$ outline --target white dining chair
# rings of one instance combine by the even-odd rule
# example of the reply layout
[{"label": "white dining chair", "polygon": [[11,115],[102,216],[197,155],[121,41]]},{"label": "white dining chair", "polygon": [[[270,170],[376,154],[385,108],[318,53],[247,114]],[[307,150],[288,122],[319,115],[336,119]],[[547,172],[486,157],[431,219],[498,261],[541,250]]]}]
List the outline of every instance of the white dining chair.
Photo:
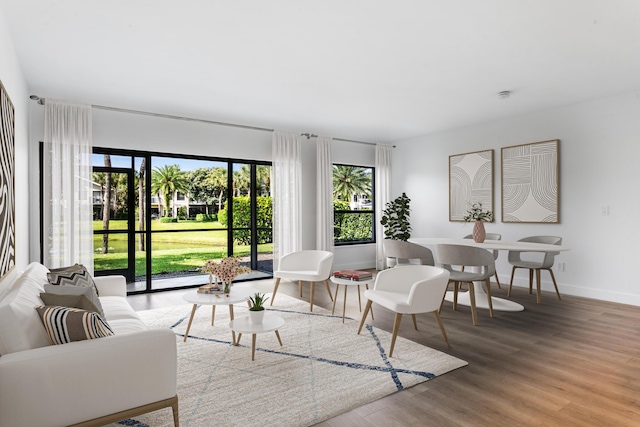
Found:
[{"label": "white dining chair", "polygon": [[[486,233],[485,241],[487,240],[500,241],[502,237],[502,235],[497,233]],[[498,288],[501,289],[501,284],[500,284],[498,275],[496,270],[495,274],[494,272],[494,277],[496,281]],[[493,251],[494,261],[498,259],[499,253],[498,249]],[[464,236],[464,239],[471,239],[473,238],[472,234],[471,234]]]},{"label": "white dining chair", "polygon": [[274,278],[276,279],[273,293],[271,297],[270,305],[273,305],[275,298],[281,279],[286,279],[299,282],[299,287],[300,297],[302,297],[302,283],[306,281],[310,283],[310,311],[313,311],[313,306],[316,282],[324,282],[332,302],[333,300],[329,284],[329,278],[331,275],[334,255],[332,252],[316,250],[304,250],[287,254],[280,258],[278,268],[273,274]]},{"label": "white dining chair", "polygon": [[[508,294],[510,297],[512,288],[514,275],[517,268],[529,269],[529,293],[532,294],[533,276],[535,271],[536,278],[536,298],[538,305],[541,301],[541,270],[549,271],[557,296],[560,301],[561,297],[552,268],[555,261],[555,257],[560,252],[538,252],[530,253],[529,257],[537,257],[537,260],[527,259],[522,259],[521,255],[527,251],[508,251],[508,261],[512,266],[512,270]],[[520,242],[527,242],[540,243],[554,245],[561,245],[563,238],[556,236],[532,236],[519,239]]]},{"label": "white dining chair", "polygon": [[407,265],[411,264],[426,265],[434,266],[435,264],[432,252],[429,248],[409,242],[391,239],[383,239],[383,245],[384,253],[386,258],[390,258],[395,260],[395,266]]},{"label": "white dining chair", "polygon": [[403,314],[411,314],[413,320],[414,328],[418,329],[415,314],[433,312],[439,327],[447,345],[450,346],[449,341],[440,317],[438,311],[445,293],[450,273],[438,267],[423,265],[409,265],[399,268],[394,268],[381,271],[377,274],[373,289],[365,291],[364,297],[368,298],[357,333],[360,334],[368,313],[372,307],[372,303],[378,304],[396,313],[389,352],[389,357],[392,357],[397,336]]}]

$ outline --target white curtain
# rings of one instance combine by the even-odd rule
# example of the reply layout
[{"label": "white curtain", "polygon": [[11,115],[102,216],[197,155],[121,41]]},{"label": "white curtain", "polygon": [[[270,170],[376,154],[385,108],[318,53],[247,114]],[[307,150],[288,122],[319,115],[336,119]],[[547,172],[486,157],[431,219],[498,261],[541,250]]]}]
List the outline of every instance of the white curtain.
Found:
[{"label": "white curtain", "polygon": [[322,137],[317,137],[317,179],[316,204],[317,208],[316,227],[316,249],[328,251],[332,251],[333,245],[333,228],[334,224],[333,213],[333,170],[331,148],[332,142],[332,138]]},{"label": "white curtain", "polygon": [[43,245],[44,263],[49,269],[81,262],[93,274],[92,173],[91,159],[92,155],[92,118],[90,105],[76,104],[47,99],[45,106],[45,118],[43,168],[44,183],[43,218],[45,232]]},{"label": "white curtain", "polygon": [[376,145],[375,164],[375,202],[376,210],[375,214],[377,219],[376,228],[376,268],[383,271],[386,267],[386,262],[383,249],[384,229],[380,222],[385,205],[390,201],[391,159],[392,147],[387,145]]},{"label": "white curtain", "polygon": [[273,248],[274,272],[278,268],[279,260],[282,256],[302,249],[302,192],[301,181],[302,175],[301,136],[298,134],[274,131],[272,137],[272,158],[273,212]]}]

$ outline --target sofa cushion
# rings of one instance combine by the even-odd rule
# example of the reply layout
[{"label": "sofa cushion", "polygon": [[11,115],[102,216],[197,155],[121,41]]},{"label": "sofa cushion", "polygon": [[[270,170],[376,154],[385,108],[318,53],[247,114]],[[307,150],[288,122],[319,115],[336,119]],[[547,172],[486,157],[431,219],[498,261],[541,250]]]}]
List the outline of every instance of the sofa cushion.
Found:
[{"label": "sofa cushion", "polygon": [[46,267],[37,274],[27,274],[27,270],[14,282],[9,291],[0,301],[0,355],[52,345],[34,308],[43,304],[38,295],[44,290],[42,281],[46,282]]},{"label": "sofa cushion", "polygon": [[59,295],[83,295],[87,297],[93,305],[97,308],[97,312],[104,317],[105,315],[101,302],[94,288],[88,287],[68,285],[55,285],[48,283],[44,285],[44,289],[46,293],[54,294]]},{"label": "sofa cushion", "polygon": [[76,308],[92,312],[96,312],[103,316],[95,305],[91,302],[87,296],[82,294],[78,295],[60,295],[44,292],[46,293],[40,293],[40,297],[43,303],[48,306],[58,306]]},{"label": "sofa cushion", "polygon": [[71,342],[104,337],[114,335],[113,331],[107,322],[97,313],[68,307],[52,306],[40,306],[35,308],[40,316],[43,325],[50,339],[53,344],[63,344]]}]

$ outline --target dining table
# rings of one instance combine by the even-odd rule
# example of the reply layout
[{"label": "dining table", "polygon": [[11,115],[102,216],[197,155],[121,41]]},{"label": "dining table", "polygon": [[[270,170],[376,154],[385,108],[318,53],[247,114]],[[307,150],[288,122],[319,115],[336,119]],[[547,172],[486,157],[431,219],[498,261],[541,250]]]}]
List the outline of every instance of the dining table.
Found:
[{"label": "dining table", "polygon": [[[412,243],[427,247],[432,248],[439,244],[448,244],[477,247],[486,249],[490,251],[498,250],[507,251],[538,252],[561,252],[571,250],[570,246],[564,245],[557,245],[529,242],[494,240],[486,240],[481,243],[476,242],[472,239],[456,238],[428,237],[418,237],[407,240]],[[502,298],[492,296],[491,300],[494,311],[508,311],[515,312],[524,310],[524,306],[513,301]],[[474,287],[476,302],[476,308],[489,309],[488,299],[481,282],[474,282]],[[457,303],[463,305],[470,306],[470,299],[469,292],[459,293]],[[445,300],[453,302],[453,292],[449,291],[445,296]]]}]

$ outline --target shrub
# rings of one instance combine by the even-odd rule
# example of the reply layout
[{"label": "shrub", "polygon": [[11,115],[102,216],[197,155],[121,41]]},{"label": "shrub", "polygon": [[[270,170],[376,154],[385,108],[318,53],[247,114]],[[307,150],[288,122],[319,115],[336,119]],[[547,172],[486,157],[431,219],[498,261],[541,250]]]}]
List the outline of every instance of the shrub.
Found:
[{"label": "shrub", "polygon": [[158,220],[162,223],[176,223],[178,222],[178,218],[168,217],[163,217]]},{"label": "shrub", "polygon": [[196,221],[199,222],[214,222],[218,220],[218,216],[215,214],[197,214],[196,217]]},{"label": "shrub", "polygon": [[179,220],[186,220],[187,218],[187,208],[184,206],[182,206],[178,208],[178,213],[177,215]]},{"label": "shrub", "polygon": [[[251,243],[251,233],[249,229],[251,224],[251,220],[250,197],[248,196],[233,197],[233,212],[234,218],[233,225],[234,231],[233,235],[235,243],[247,245]],[[268,196],[256,196],[257,210],[257,220],[256,218],[258,244],[272,243],[272,198]],[[228,200],[222,209],[218,212],[218,219],[221,224],[228,227]]]}]

